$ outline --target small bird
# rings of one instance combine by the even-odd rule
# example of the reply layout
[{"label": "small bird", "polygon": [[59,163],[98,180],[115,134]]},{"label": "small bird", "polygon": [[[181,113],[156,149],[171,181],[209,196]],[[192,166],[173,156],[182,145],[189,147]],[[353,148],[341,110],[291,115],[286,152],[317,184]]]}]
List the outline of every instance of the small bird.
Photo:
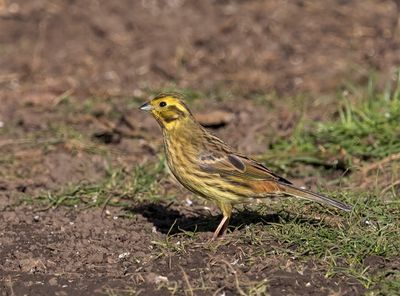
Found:
[{"label": "small bird", "polygon": [[223,235],[226,231],[232,212],[233,206],[243,203],[247,203],[259,199],[282,195],[297,197],[329,205],[345,211],[351,211],[351,207],[342,202],[295,186],[289,181],[273,172],[262,164],[243,154],[239,153],[202,127],[196,120],[184,102],[182,95],[175,93],[162,93],[143,105],[138,109],[150,112],[162,128],[165,152],[168,165],[172,173],[183,186],[194,193],[208,200],[214,201],[224,215],[213,235],[213,239]]}]

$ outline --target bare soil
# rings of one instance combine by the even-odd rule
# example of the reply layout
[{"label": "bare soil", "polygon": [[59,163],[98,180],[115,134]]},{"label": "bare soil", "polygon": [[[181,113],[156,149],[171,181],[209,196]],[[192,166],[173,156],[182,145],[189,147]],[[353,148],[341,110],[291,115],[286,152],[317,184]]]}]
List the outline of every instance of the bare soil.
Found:
[{"label": "bare soil", "polygon": [[[290,135],[302,113],[300,109],[307,107],[306,115],[315,120],[333,116],[336,92],[347,85],[365,83],[372,72],[379,72],[382,81],[391,81],[392,73],[400,63],[399,8],[394,1],[184,1],[104,1],[40,0],[22,1],[0,0],[0,295],[137,295],[169,295],[235,295],[251,287],[276,295],[362,295],[366,290],[357,280],[343,276],[325,277],[327,270],[317,262],[274,255],[274,247],[282,244],[264,234],[259,245],[244,235],[249,226],[261,231],[280,218],[275,214],[264,217],[242,212],[235,216],[228,239],[211,246],[207,243],[218,221],[216,209],[207,210],[204,203],[180,188],[170,179],[161,180],[166,192],[176,195],[176,201],[144,202],[131,197],[130,207],[88,208],[83,204],[72,207],[49,207],[31,200],[43,194],[56,194],[66,188],[85,183],[95,184],[105,178],[110,165],[130,171],[137,165],[157,161],[162,150],[160,132],[153,119],[134,108],[155,90],[174,87],[195,90],[211,97],[193,101],[194,111],[222,137],[245,153],[260,154],[279,135]],[[372,258],[364,264],[371,267],[392,264],[380,258]],[[213,122],[206,114],[216,110],[222,119]],[[305,102],[287,99],[300,94],[306,97]],[[195,238],[188,237],[184,230],[197,231]],[[268,94],[261,104],[254,98]],[[315,185],[315,178],[305,180]]]}]

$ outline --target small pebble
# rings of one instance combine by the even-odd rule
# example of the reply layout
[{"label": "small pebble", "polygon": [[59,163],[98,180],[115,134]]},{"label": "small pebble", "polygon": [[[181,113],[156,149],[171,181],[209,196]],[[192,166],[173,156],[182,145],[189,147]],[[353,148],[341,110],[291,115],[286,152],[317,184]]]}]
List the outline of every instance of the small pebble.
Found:
[{"label": "small pebble", "polygon": [[123,259],[129,256],[130,254],[130,252],[125,252],[118,255],[118,257],[119,259]]},{"label": "small pebble", "polygon": [[51,286],[55,286],[59,283],[58,282],[56,277],[51,278],[49,281],[48,281],[50,285]]},{"label": "small pebble", "polygon": [[162,282],[167,283],[169,281],[167,277],[166,276],[162,276],[160,275],[156,277],[155,282],[157,284],[161,283]]}]

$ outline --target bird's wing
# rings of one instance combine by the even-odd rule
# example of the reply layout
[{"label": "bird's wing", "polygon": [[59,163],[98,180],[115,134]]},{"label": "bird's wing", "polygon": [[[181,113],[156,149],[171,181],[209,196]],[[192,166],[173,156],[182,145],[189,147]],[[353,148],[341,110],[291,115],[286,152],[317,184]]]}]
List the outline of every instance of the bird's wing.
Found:
[{"label": "bird's wing", "polygon": [[291,182],[277,175],[260,163],[245,156],[233,153],[225,153],[212,152],[203,154],[199,158],[200,168],[208,172],[223,175],[233,176],[249,180],[272,180],[287,184],[291,184]]}]

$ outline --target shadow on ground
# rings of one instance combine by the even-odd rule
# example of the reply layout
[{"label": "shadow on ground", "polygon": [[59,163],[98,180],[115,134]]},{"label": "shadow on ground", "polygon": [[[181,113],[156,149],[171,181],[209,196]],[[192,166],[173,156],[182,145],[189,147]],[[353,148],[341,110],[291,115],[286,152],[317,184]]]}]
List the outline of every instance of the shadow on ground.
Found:
[{"label": "shadow on ground", "polygon": [[[142,204],[126,209],[128,211],[135,214],[140,214],[156,227],[157,230],[164,234],[170,234],[170,235],[187,232],[214,232],[222,218],[223,215],[213,216],[206,212],[202,211],[194,211],[193,216],[184,214],[175,209],[171,208],[171,204],[163,205],[165,204],[146,203],[148,204]],[[281,211],[277,213],[267,214],[260,214],[259,212],[246,208],[233,214],[232,218],[229,225],[229,229],[235,229],[239,230],[251,225],[259,224],[268,225],[285,221],[295,221],[300,224],[307,224],[311,226],[319,226],[330,227],[329,225],[320,220],[285,211]]]}]

